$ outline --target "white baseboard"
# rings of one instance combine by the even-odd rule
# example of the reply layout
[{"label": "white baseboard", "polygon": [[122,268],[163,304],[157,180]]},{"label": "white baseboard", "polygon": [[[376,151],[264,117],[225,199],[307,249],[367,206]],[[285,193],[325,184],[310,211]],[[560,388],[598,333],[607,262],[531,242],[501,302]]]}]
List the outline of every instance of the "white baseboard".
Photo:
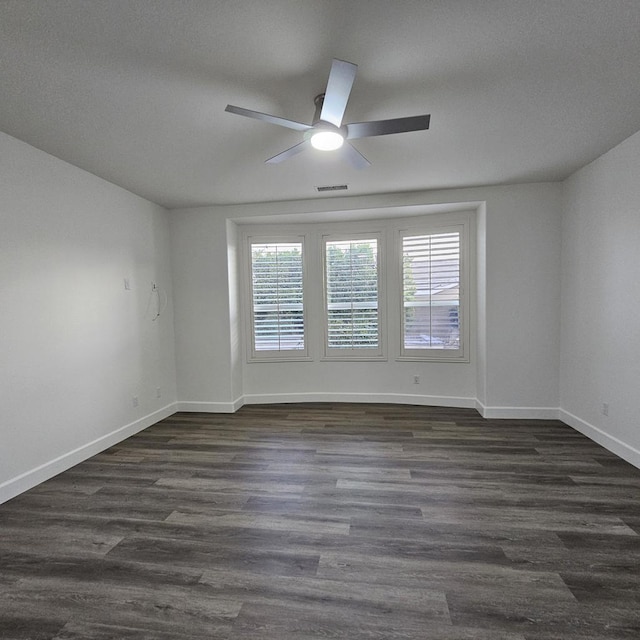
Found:
[{"label": "white baseboard", "polygon": [[0,485],[0,504],[1,504],[93,456],[171,415],[177,411],[177,403],[172,403],[154,412],[75,449],[5,482]]},{"label": "white baseboard", "polygon": [[243,406],[244,402],[242,397],[230,402],[212,402],[190,401],[178,401],[176,411],[189,412],[218,413],[233,413]]},{"label": "white baseboard", "polygon": [[476,400],[475,407],[484,418],[491,419],[525,419],[548,420],[555,420],[559,419],[559,409],[552,407],[516,407],[494,406],[486,406]]},{"label": "white baseboard", "polygon": [[636,467],[640,469],[640,451],[615,437],[606,433],[597,427],[564,410],[559,410],[559,419],[592,440],[596,442]]},{"label": "white baseboard", "polygon": [[427,396],[415,394],[375,393],[346,393],[307,392],[303,393],[265,394],[247,394],[242,397],[243,404],[262,404],[285,403],[320,402],[371,403],[408,404],[426,406],[438,406],[464,408],[475,408],[475,398],[443,396]]},{"label": "white baseboard", "polygon": [[301,393],[245,394],[232,402],[206,402],[194,401],[178,402],[178,410],[188,412],[223,413],[233,413],[246,404],[262,404],[318,402],[378,403],[402,404],[464,408],[475,408],[484,418],[525,419],[558,419],[559,408],[521,407],[488,407],[472,397],[421,395],[417,394],[316,392],[303,392]]}]

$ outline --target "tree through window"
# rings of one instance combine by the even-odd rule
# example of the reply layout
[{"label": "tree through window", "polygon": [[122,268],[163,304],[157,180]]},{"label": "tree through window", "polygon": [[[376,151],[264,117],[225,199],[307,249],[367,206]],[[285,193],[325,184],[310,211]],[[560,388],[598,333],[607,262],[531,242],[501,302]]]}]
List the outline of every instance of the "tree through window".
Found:
[{"label": "tree through window", "polygon": [[378,241],[377,237],[353,240],[325,240],[325,303],[327,328],[326,341],[327,350],[379,349],[380,345],[379,311],[378,306],[379,292]]}]

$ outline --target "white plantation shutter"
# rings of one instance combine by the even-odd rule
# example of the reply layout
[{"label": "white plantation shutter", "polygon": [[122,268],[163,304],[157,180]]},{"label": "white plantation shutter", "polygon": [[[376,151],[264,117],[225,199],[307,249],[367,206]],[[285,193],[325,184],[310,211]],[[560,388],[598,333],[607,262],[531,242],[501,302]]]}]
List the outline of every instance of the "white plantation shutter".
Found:
[{"label": "white plantation shutter", "polygon": [[303,282],[303,242],[251,242],[251,279],[252,329],[253,346],[256,353],[262,352],[305,351],[305,340]]},{"label": "white plantation shutter", "polygon": [[461,252],[462,230],[448,230],[417,235],[402,234],[403,324],[403,354],[409,355],[436,349],[454,355],[461,353]]},{"label": "white plantation shutter", "polygon": [[325,240],[325,276],[326,354],[353,353],[354,350],[375,355],[381,354],[381,347],[379,313],[379,238],[365,238],[346,240]]},{"label": "white plantation shutter", "polygon": [[278,225],[258,225],[242,228],[242,321],[248,362],[333,360],[342,361],[383,361],[390,357],[398,361],[470,362],[475,316],[473,288],[469,284],[475,282],[475,227],[472,213],[467,211],[384,220],[367,223],[313,223]]}]

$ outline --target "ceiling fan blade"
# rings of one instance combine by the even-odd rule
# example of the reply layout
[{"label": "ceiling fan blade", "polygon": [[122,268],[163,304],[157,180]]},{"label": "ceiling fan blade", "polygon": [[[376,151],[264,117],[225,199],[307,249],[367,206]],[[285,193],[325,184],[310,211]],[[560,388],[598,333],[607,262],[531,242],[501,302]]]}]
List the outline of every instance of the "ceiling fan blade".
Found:
[{"label": "ceiling fan blade", "polygon": [[345,142],[340,150],[341,155],[355,168],[361,170],[366,168],[372,164],[356,149],[349,143]]},{"label": "ceiling fan blade", "polygon": [[353,139],[399,133],[429,129],[430,115],[420,115],[408,117],[357,123],[353,123],[346,125],[347,131],[347,139]]},{"label": "ceiling fan blade", "polygon": [[337,127],[341,126],[346,107],[355,78],[357,69],[357,65],[342,60],[334,59],[332,65],[325,92],[323,105],[320,115],[320,119],[330,123]]},{"label": "ceiling fan blade", "polygon": [[311,147],[310,140],[303,140],[302,142],[264,161],[272,164],[279,163],[292,157],[302,152]]},{"label": "ceiling fan blade", "polygon": [[225,111],[278,125],[299,131],[306,131],[312,127],[306,124],[291,120],[251,110],[246,109],[232,105],[227,105]]}]

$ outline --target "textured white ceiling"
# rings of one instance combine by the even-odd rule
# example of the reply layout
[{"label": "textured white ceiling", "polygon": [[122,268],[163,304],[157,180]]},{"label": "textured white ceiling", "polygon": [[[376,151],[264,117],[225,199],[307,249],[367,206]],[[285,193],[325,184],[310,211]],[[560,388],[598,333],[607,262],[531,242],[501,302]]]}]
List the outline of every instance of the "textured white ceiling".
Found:
[{"label": "textured white ceiling", "polygon": [[[0,2],[0,130],[151,200],[169,207],[330,197],[314,192],[317,186],[346,182],[352,195],[504,183],[560,180],[640,129],[640,0],[617,0],[5,0]],[[323,91],[334,56],[358,64],[359,69],[344,121],[349,122],[431,113],[431,130],[358,140],[353,143],[373,164],[359,172],[329,153],[309,152],[278,165],[264,165],[264,160],[300,141],[300,133],[224,112],[227,103],[305,122],[312,121],[314,96]]]}]

